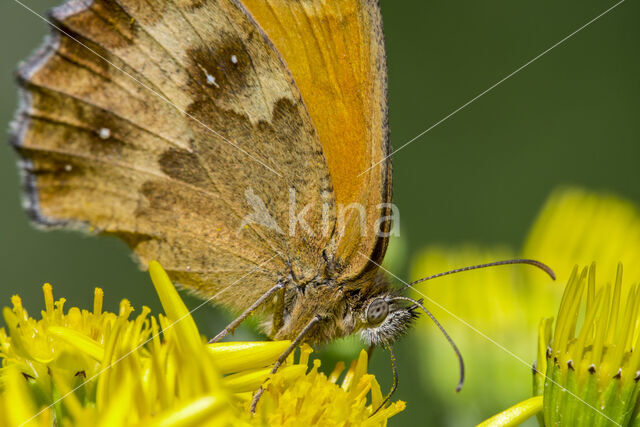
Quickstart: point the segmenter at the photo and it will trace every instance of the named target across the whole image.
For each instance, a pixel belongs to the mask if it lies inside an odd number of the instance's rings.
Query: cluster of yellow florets
[[[40,321],[30,317],[17,296],[12,299],[13,307],[2,310],[8,330],[0,329],[0,425],[152,425],[173,426],[202,425],[289,425],[295,423],[333,425],[383,425],[388,418],[404,409],[403,401],[388,405],[370,417],[383,400],[376,378],[367,373],[367,354],[363,351],[339,384],[338,379],[344,366],[340,364],[329,377],[318,372],[318,360],[307,374],[311,347],[303,346],[297,364],[292,356],[276,374],[269,378],[271,367],[281,353],[290,345],[289,341],[207,344],[200,335],[193,319],[164,271],[157,263],[150,263],[150,273],[166,314],[153,317],[146,306],[132,319],[133,309],[127,300],[121,301],[119,314],[102,311],[103,292],[96,288],[93,312],[74,307],[64,312],[64,298],[55,302],[50,284],[44,285],[45,307]],[[266,390],[253,417],[247,409],[253,392],[267,381]]]

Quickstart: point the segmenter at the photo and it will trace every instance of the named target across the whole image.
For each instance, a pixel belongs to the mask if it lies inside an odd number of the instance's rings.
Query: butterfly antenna
[[[381,409],[385,406],[392,396],[397,389],[398,388],[399,380],[396,363],[396,359],[393,351],[393,347],[389,344],[388,347],[390,352],[394,382],[391,390],[380,405],[377,408],[369,417],[371,417],[377,413]]]
[[[506,260],[487,263],[464,267],[432,275],[415,281],[408,284],[400,289],[403,291],[419,283],[436,278],[456,273],[489,267],[516,264],[526,264],[534,266],[542,270],[550,276],[552,280],[556,279],[555,273],[553,271],[550,267],[543,263],[532,259],[512,259],[510,260]]]
[[[458,359],[459,365],[459,369],[460,375],[458,384],[456,388],[456,392],[459,392],[462,388],[464,381],[465,373],[464,362],[461,354],[458,348],[450,336],[439,322],[430,311],[423,306],[420,302],[408,297],[395,297],[391,300],[402,300],[412,302],[416,306],[420,308],[427,314],[440,330],[447,340],[453,349]]]

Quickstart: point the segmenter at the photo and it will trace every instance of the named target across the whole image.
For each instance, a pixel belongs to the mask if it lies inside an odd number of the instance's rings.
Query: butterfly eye
[[[366,314],[368,323],[373,324],[377,324],[381,322],[385,319],[389,312],[389,305],[384,299],[380,298],[376,298],[368,306]]]

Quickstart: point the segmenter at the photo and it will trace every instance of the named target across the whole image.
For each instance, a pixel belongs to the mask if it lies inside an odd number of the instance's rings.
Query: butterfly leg
[[[302,330],[287,349],[279,356],[270,373],[270,375],[275,374],[281,365],[285,362],[287,358],[300,344],[316,324],[323,319],[317,314]],[[250,409],[252,414],[255,412],[257,405],[261,397],[264,392],[264,388],[261,386],[254,395]]]
[[[282,287],[276,294],[274,298],[275,302],[273,310],[272,323],[272,331],[271,336],[275,336],[277,332],[283,327],[284,323],[284,315],[285,293],[285,287]]]
[[[393,350],[393,348],[390,344],[388,347],[390,352],[394,382],[391,390],[380,405],[378,407],[370,416],[371,417],[377,413],[380,409],[384,407],[398,388],[399,380],[396,363],[396,359]]]
[[[277,284],[266,292],[247,309],[239,316],[235,319],[228,325],[218,334],[213,338],[209,340],[209,343],[215,343],[219,341],[227,335],[232,332],[254,311],[259,307],[280,289],[284,289],[286,285],[286,282],[280,279]]]

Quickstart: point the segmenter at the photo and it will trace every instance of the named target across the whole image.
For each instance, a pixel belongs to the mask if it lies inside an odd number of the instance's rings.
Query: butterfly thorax
[[[325,279],[299,286],[293,283],[286,288],[282,319],[282,326],[271,334],[273,339],[288,339],[293,340],[314,317],[318,316],[321,320],[306,337],[305,341],[311,344],[319,344],[360,332],[362,338],[367,344],[384,345],[390,344],[407,331],[411,323],[417,316],[412,307],[406,307],[392,301],[396,295],[383,275],[380,271],[375,271],[354,281],[341,283]],[[274,322],[269,322],[266,326],[271,329]],[[275,318],[279,313],[273,313]]]

